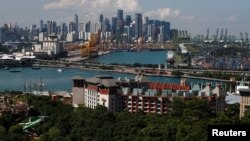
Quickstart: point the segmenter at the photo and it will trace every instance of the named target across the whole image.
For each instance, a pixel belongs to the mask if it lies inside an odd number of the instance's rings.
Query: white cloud
[[[140,11],[141,9],[140,3],[139,0],[114,0],[112,1],[116,1],[115,7],[122,9],[129,12]]]
[[[228,17],[224,20],[230,22],[234,22],[238,20],[237,16],[233,15],[232,15]]]
[[[57,0],[56,2],[52,2],[44,5],[44,9],[46,10],[50,10],[67,9],[81,9],[88,12],[89,11],[91,10],[91,12],[93,11],[97,11],[114,10],[120,8],[128,12],[132,12],[136,11],[141,10],[140,4],[140,0]]]
[[[145,15],[150,17],[162,20],[173,19],[186,20],[184,21],[193,20],[196,18],[193,16],[186,16],[182,15],[180,10],[179,9],[163,8],[159,8],[161,9],[149,11],[145,13]]]
[[[56,2],[47,3],[49,4],[44,5],[44,9],[48,10],[55,9],[63,9],[78,5],[81,5],[85,4],[86,0],[60,0]]]
[[[161,8],[161,9],[149,11],[145,13],[145,15],[153,18],[157,18],[161,20],[164,20],[168,18],[175,18],[179,17],[180,13],[180,10],[178,9],[165,8]]]

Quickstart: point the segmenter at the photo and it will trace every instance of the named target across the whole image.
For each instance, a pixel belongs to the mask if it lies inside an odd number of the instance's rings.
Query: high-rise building
[[[150,42],[152,41],[153,31],[153,26],[154,25],[151,24],[147,25],[147,37]]]
[[[40,20],[39,32],[43,32],[44,26],[43,28],[44,23],[43,25],[43,20]]]
[[[90,33],[94,33],[98,32],[101,28],[101,23],[97,22],[95,23],[91,23],[90,26]]]
[[[158,35],[158,42],[163,43],[164,41],[165,36],[164,29],[165,31],[164,26],[160,26],[159,28],[159,32],[160,32]]]
[[[102,14],[99,16],[99,21],[101,24],[101,31],[103,31],[104,22],[103,24],[103,22],[104,18]]]
[[[81,32],[81,31],[86,32],[86,24],[84,23],[79,23],[78,27],[78,31]]]
[[[135,16],[135,38],[139,39],[137,38],[142,37],[142,23],[143,25],[142,20],[142,14],[138,13],[136,13]]]
[[[53,22],[51,21],[47,21],[47,31],[48,35],[52,35],[53,31]]]
[[[125,21],[125,25],[128,26],[132,23],[132,20],[131,15],[126,15]]]
[[[143,25],[144,23],[144,25],[148,25],[149,19],[149,17],[144,17]]]
[[[163,29],[163,34],[164,38],[163,36],[163,41],[166,41],[170,39],[170,22],[167,22],[163,21],[159,24],[162,24],[159,26],[163,26],[164,30]]]
[[[52,26],[52,34],[57,34],[58,30],[57,32],[57,25],[56,21],[53,21]]]
[[[99,22],[102,23],[104,19],[103,15],[101,14],[99,17]]]
[[[74,16],[74,23],[79,23],[78,19],[78,15],[76,13]]]
[[[60,33],[62,39],[66,39],[66,34],[67,36],[68,31],[66,23],[62,23],[60,26],[60,30],[61,28]]]
[[[74,16],[73,31],[75,31],[76,34],[78,34],[78,23],[79,25],[78,15],[76,13]]]
[[[124,33],[126,36],[126,41],[129,42],[130,42],[131,36],[131,27],[129,26],[124,26]]]
[[[159,32],[160,34],[159,27],[154,24],[153,25],[152,27],[154,28],[152,28],[153,30],[152,36],[153,34],[152,39],[155,41],[157,41],[158,36]]]
[[[103,27],[104,25],[103,29],[104,27],[103,31],[106,32],[110,32],[111,31],[111,27],[110,20],[107,18],[106,17],[104,23]]]
[[[123,19],[123,10],[122,9],[118,9],[117,12],[117,19],[119,20]]]
[[[120,37],[123,32],[124,21],[123,16],[123,10],[122,9],[118,9],[117,14],[117,36]]]
[[[116,33],[117,21],[117,17],[112,17],[112,21],[111,28],[112,31],[111,31],[113,38],[116,38],[116,35],[117,31]]]

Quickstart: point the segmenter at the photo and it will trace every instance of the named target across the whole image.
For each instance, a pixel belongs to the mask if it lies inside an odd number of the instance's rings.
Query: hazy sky
[[[58,22],[68,22],[73,19],[73,14],[78,14],[79,20],[83,22],[88,19],[96,21],[101,13],[103,13],[105,17],[115,16],[118,8],[124,9],[124,15],[129,14],[135,15],[133,13],[139,12],[150,17],[150,19],[158,19],[172,22],[171,23],[171,28],[175,28],[187,30],[193,35],[200,34],[206,34],[207,28],[210,28],[210,35],[215,33],[217,28],[228,28],[229,33],[238,36],[240,32],[250,32],[250,0],[0,0],[0,26],[4,23],[18,23],[21,27],[28,26],[32,24],[38,24],[40,19],[47,20],[54,20]]]

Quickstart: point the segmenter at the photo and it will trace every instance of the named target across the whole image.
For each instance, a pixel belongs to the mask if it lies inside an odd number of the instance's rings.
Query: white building
[[[57,38],[57,36],[51,36],[44,38],[44,39],[42,43],[43,44],[38,44],[34,45],[34,52],[40,52],[47,53],[49,55],[56,55],[62,52],[63,48],[62,44],[60,43],[59,42]]]
[[[48,55],[53,55],[53,54],[55,55],[59,54],[62,50],[62,45],[60,45],[58,40],[57,37],[58,36],[48,36],[50,37],[46,38],[45,39],[43,42],[43,50],[47,50],[48,51]]]
[[[67,39],[66,37],[67,42],[71,42],[75,41],[76,37],[75,36],[75,32],[71,32],[67,34]]]
[[[40,42],[44,41],[44,34],[45,33],[41,32],[39,34],[39,40]]]
[[[84,80],[84,79],[80,77],[76,77],[72,78],[74,86],[73,87],[73,103],[72,103],[74,107],[78,107],[80,105],[78,104],[83,104],[87,107],[95,109],[94,108],[99,105],[102,105],[108,108],[108,110],[113,111],[117,111],[117,99],[116,101],[117,95],[116,97],[118,87],[117,86],[117,80],[112,77],[108,76],[98,76],[91,78]]]

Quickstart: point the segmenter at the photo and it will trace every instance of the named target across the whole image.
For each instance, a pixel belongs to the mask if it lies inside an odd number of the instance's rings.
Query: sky
[[[228,29],[228,34],[231,35],[239,36],[241,32],[250,32],[250,8],[248,8],[250,4],[250,0],[0,0],[0,25],[7,23],[15,24],[16,22],[21,27],[29,26],[32,24],[38,24],[41,19],[45,21],[50,20],[54,20],[58,23],[72,21],[74,14],[78,14],[80,22],[86,22],[86,20],[97,21],[100,13],[109,18],[116,15],[117,9],[124,9],[124,15],[131,14],[132,16],[136,13],[141,13],[145,16],[147,16],[151,19],[157,19],[171,22],[171,28],[175,28],[188,31],[191,35],[206,34],[207,28],[210,28],[210,35],[214,35],[217,28],[222,29],[220,28]]]

